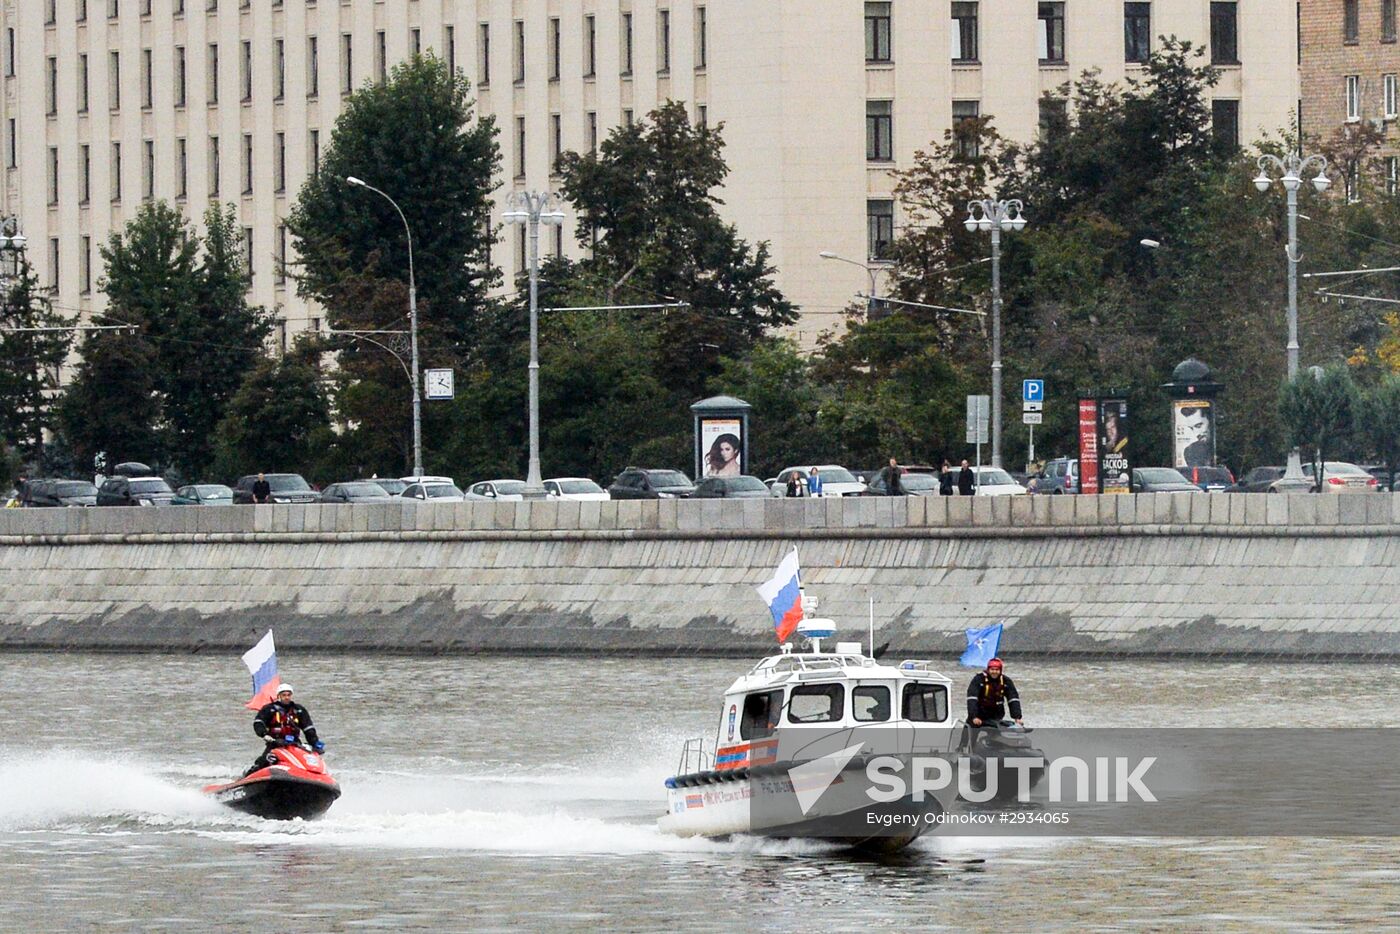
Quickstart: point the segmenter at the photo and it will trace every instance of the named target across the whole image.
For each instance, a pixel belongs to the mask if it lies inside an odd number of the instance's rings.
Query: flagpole
[[[869,599],[869,646],[870,656],[873,660],[873,631],[874,625],[873,602],[873,594]]]

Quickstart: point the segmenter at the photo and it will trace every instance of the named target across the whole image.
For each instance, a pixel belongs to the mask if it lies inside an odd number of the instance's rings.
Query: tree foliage
[[[73,332],[65,329],[73,322],[54,308],[51,298],[41,290],[32,267],[21,253],[16,276],[9,284],[0,307],[0,443],[17,458],[29,462],[38,475],[47,471],[43,430],[51,425],[60,369],[72,346]]]
[[[300,472],[313,476],[322,449],[330,443],[329,408],[322,385],[320,372],[309,358],[315,354],[297,351],[276,359],[266,359],[253,370],[234,396],[219,427],[215,461],[219,475],[230,478],[255,472]]]
[[[1342,364],[1323,369],[1319,375],[1304,370],[1294,379],[1284,384],[1280,396],[1280,413],[1291,443],[1310,452],[1316,465],[1315,480],[1317,489],[1321,489],[1327,460],[1352,432],[1357,405],[1357,389],[1349,371]]]

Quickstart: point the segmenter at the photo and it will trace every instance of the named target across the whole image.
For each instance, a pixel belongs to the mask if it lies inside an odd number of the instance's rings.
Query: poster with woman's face
[[[703,476],[719,476],[723,477],[738,476],[742,474],[741,451],[741,419],[702,419],[701,424],[701,441]]]
[[[1186,399],[1173,401],[1174,467],[1197,466],[1213,466],[1215,462],[1215,446],[1213,404],[1209,399]]]

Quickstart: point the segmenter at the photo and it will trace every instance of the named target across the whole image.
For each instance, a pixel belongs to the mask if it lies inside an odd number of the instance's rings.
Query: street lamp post
[[[529,238],[529,289],[530,341],[528,425],[529,437],[529,458],[525,494],[525,498],[543,498],[546,494],[543,484],[539,457],[538,322],[538,305],[539,229],[541,223],[552,226],[562,225],[564,219],[559,197],[552,192],[514,191],[507,198],[508,209],[503,216],[506,223],[527,225]]]
[[[1281,173],[1278,180],[1286,191],[1288,232],[1288,320],[1287,371],[1290,382],[1297,377],[1299,349],[1297,323],[1297,267],[1298,259],[1297,242],[1298,192],[1304,181],[1304,175],[1310,168],[1316,171],[1310,180],[1317,193],[1325,192],[1331,183],[1326,174],[1327,160],[1321,155],[1302,156],[1298,153],[1290,152],[1282,157],[1266,154],[1258,158],[1259,175],[1252,180],[1260,192],[1266,192],[1275,180],[1269,170]],[[1303,480],[1299,448],[1295,447],[1290,451],[1285,476],[1287,480]]]
[[[12,215],[0,220],[0,278],[8,288],[19,275],[20,257],[27,244],[27,238],[21,233],[18,218]]]
[[[1000,268],[1000,239],[1002,230],[1019,231],[1027,224],[1020,199],[1004,200],[983,199],[969,202],[965,227],[969,232],[982,231],[991,233],[992,283],[992,466],[1002,468],[1001,436],[1002,422],[1001,298]]]
[[[878,276],[892,267],[887,263],[877,264],[865,263],[844,257],[829,251],[823,251],[818,254],[823,259],[841,262],[860,267],[865,270],[869,278],[870,290],[867,302],[867,320],[873,318],[879,301]]]
[[[413,473],[414,478],[423,476],[421,445],[421,392],[418,343],[418,320],[416,302],[416,282],[414,269],[412,233],[403,211],[394,199],[381,190],[356,177],[348,176],[345,181],[352,186],[364,188],[381,196],[391,204],[399,215],[406,233],[408,246],[410,324],[410,342],[412,397]]]

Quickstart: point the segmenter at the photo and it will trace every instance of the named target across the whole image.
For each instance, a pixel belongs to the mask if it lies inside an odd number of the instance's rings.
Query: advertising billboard
[[[1172,402],[1174,467],[1215,466],[1215,430],[1214,403],[1212,399],[1202,398],[1177,399]]]
[[[1098,443],[1099,465],[1098,474],[1100,493],[1130,493],[1129,433],[1127,400],[1121,399],[1100,399],[1098,403]]]
[[[1099,494],[1098,419],[1098,405],[1096,399],[1082,397],[1079,401],[1078,414],[1079,446],[1080,492],[1086,494]]]
[[[744,447],[742,441],[742,420],[737,417],[701,418],[699,422],[700,432],[700,447],[702,454],[702,476],[738,476],[743,473],[742,454]]]

